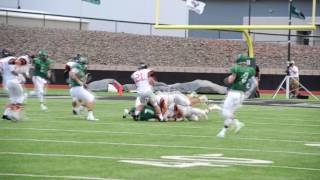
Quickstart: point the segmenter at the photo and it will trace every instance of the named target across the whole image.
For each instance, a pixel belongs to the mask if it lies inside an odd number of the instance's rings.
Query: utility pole
[[[287,59],[288,63],[291,59],[291,30],[288,30],[288,54],[287,58],[288,57]],[[289,12],[289,17],[288,24],[289,26],[292,25],[292,15],[291,11],[292,7],[291,9],[292,5],[292,0],[289,0],[289,8],[288,6]]]
[[[251,23],[251,10],[252,0],[247,0],[249,1],[248,4],[249,4],[248,9],[248,24],[250,27]],[[248,29],[249,35],[251,30],[250,29],[249,30]]]
[[[20,0],[18,0],[17,5],[18,5],[17,9],[21,9],[20,2]]]

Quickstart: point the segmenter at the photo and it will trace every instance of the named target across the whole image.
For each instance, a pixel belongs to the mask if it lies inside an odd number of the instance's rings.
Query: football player
[[[93,112],[95,98],[94,95],[85,88],[86,84],[86,79],[85,70],[84,68],[87,63],[87,58],[83,57],[81,57],[79,61],[72,66],[69,72],[69,78],[70,94],[73,99],[83,103],[87,109],[88,110],[87,119],[87,120],[92,121],[99,120],[94,117]],[[75,111],[78,106],[77,102],[73,103],[73,110]]]
[[[3,78],[4,83],[9,96],[10,102],[6,107],[4,113],[2,117],[3,119],[12,120],[20,120],[22,117],[23,104],[25,99],[24,89],[22,85],[25,81],[25,76],[26,78],[29,71],[29,64],[30,60],[29,60],[28,56],[21,56],[17,58],[12,56],[10,56],[0,60],[2,65],[1,66]]]
[[[155,109],[157,115],[160,121],[164,121],[160,108],[157,103],[155,94],[153,92],[153,86],[156,82],[153,71],[149,69],[147,65],[143,63],[141,63],[137,71],[136,71],[131,75],[131,79],[134,81],[137,88],[137,97],[139,100],[141,104],[136,104],[136,109],[134,115],[136,117],[138,117],[142,110],[144,105],[148,103],[152,105]]]
[[[245,54],[239,54],[236,59],[236,64],[230,69],[231,73],[225,80],[225,84],[229,85],[230,89],[228,92],[222,108],[222,114],[224,118],[224,126],[221,130],[216,136],[221,138],[225,137],[225,135],[230,125],[235,125],[235,133],[239,132],[244,125],[244,124],[235,118],[234,114],[235,110],[241,106],[243,101],[251,92],[255,87],[257,83],[253,82],[256,81],[254,77],[255,73],[255,69],[249,66],[248,63],[249,57]]]
[[[41,49],[38,54],[38,58],[37,56],[33,61],[34,69],[32,80],[34,85],[34,93],[38,96],[40,103],[40,107],[43,111],[47,110],[47,106],[45,105],[44,98],[45,90],[48,83],[48,79],[52,78],[51,77],[51,68],[53,64],[53,60],[49,58],[48,59],[48,54],[46,50],[42,49]]]

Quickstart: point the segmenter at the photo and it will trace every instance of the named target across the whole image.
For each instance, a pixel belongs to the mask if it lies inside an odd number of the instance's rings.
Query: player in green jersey
[[[48,59],[48,54],[46,50],[42,49],[39,52],[37,57],[33,59],[33,62],[34,68],[32,80],[34,85],[34,94],[38,96],[40,103],[40,107],[43,111],[47,110],[47,107],[44,102],[44,96],[46,87],[48,83],[48,79],[52,78],[51,77],[51,67],[53,63],[53,60],[49,58]]]
[[[68,81],[70,88],[70,94],[73,99],[73,103],[75,99],[76,100],[77,100],[83,104],[84,104],[88,111],[87,120],[92,121],[97,120],[99,120],[94,117],[93,112],[94,102],[95,98],[94,95],[85,88],[86,82],[86,75],[84,65],[79,62],[72,64],[69,74],[69,81]],[[87,62],[86,58],[85,57],[81,57],[81,62]],[[75,110],[76,106],[79,106],[76,104],[72,104],[73,106],[73,110]]]
[[[216,136],[221,138],[225,137],[225,135],[230,125],[235,125],[235,132],[239,132],[239,130],[245,125],[235,118],[234,115],[235,110],[241,106],[244,99],[249,95],[256,85],[256,81],[254,77],[255,73],[255,69],[247,64],[250,59],[246,54],[241,54],[237,56],[236,63],[230,70],[231,74],[225,79],[225,83],[230,86],[230,90],[229,90],[223,105],[222,112],[224,119],[224,126],[221,130]]]
[[[140,114],[139,113],[138,117],[134,118],[134,120],[139,121],[149,121],[153,120],[156,121],[158,117],[155,110],[152,106],[148,105],[144,105],[142,110]],[[127,109],[124,110],[123,118],[125,118],[129,115],[133,117],[134,117],[134,115],[136,108],[134,107],[129,110]]]

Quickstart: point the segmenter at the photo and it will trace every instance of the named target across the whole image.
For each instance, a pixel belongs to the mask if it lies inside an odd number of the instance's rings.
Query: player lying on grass
[[[156,95],[156,99],[157,103],[160,107],[161,111],[164,116],[165,119],[167,119],[167,114],[166,116],[169,107],[173,105],[190,106],[201,103],[204,103],[208,101],[207,97],[205,95],[199,96],[198,96],[194,94],[189,96],[185,95],[178,91],[173,91],[175,92],[157,92]]]
[[[3,79],[3,83],[5,87],[4,89],[6,90],[9,96],[9,103],[5,108],[4,114],[3,114],[2,118],[8,120],[18,120],[22,119],[22,113],[23,109],[24,101],[26,97],[24,93],[24,90],[23,85],[25,82],[25,78],[28,77],[29,69],[29,65],[30,61],[28,56],[21,56],[17,58],[13,56],[9,56],[4,58],[0,60],[0,68],[2,73]]]
[[[203,103],[207,101],[207,96],[194,97],[196,96],[190,97],[185,95],[179,92],[156,92],[156,100],[162,112],[165,121],[169,121],[184,120],[184,119],[191,120],[198,120],[207,117],[208,112],[210,112],[216,109],[220,109],[220,107],[216,105],[211,105],[206,109],[204,110],[197,108],[191,106],[198,103]],[[151,105],[145,105],[141,111],[142,115],[138,116],[137,120],[143,120],[156,119],[155,110]],[[132,108],[131,110],[125,109],[123,117],[125,118],[128,115],[133,115],[132,110],[136,108]],[[136,106],[140,105],[141,103],[137,97],[136,102]]]
[[[166,121],[182,121],[184,120],[197,121],[201,119],[207,119],[207,114],[212,111],[221,109],[219,106],[215,105],[211,105],[206,109],[202,109],[189,106],[183,106],[175,104],[172,104],[168,109],[168,110],[165,115],[166,119]],[[144,105],[142,110],[139,116],[133,120],[146,121],[158,121],[158,119],[155,110],[152,106],[147,104],[148,105]],[[134,107],[129,110],[127,109],[124,110],[123,118],[126,118],[128,115],[133,117],[134,115],[135,107]]]

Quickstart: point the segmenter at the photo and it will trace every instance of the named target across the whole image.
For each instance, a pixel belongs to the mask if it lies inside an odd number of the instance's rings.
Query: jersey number
[[[134,81],[137,82],[145,80],[144,76],[143,78],[143,73],[139,72],[141,73],[136,73],[134,76]]]
[[[246,72],[241,76],[241,83],[244,84],[248,81],[249,74],[250,73]]]

